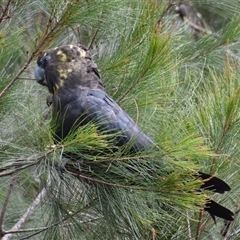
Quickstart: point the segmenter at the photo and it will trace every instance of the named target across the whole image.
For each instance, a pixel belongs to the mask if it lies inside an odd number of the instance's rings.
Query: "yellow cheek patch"
[[[67,61],[67,57],[65,53],[63,53],[60,49],[57,53],[58,56],[59,54],[60,58],[60,59],[62,62],[66,62]]]
[[[59,76],[59,81],[56,85],[56,89],[58,90],[59,88],[64,86],[64,84],[67,79],[69,75],[69,72],[70,74],[73,70],[69,68],[70,69],[66,69],[58,68]]]
[[[58,68],[59,76],[60,78],[64,80],[65,79],[67,79],[68,75],[72,70],[73,69],[66,69]]]
[[[60,88],[63,87],[64,87],[64,85],[68,77],[69,73],[71,73],[73,70],[69,68],[70,69],[63,69],[59,67],[58,70],[59,76],[58,80],[55,84],[53,88],[54,93],[57,93]]]

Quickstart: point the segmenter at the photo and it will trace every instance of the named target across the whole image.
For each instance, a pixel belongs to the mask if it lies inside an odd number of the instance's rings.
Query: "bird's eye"
[[[48,55],[44,55],[46,56],[40,56],[37,61],[38,66],[44,68],[45,69],[48,63],[51,59],[52,58]]]
[[[51,59],[50,56],[44,56],[42,60],[42,64],[44,68],[45,68],[47,64],[50,60]]]

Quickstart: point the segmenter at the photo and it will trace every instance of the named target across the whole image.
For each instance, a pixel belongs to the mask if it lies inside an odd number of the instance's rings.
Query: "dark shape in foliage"
[[[189,4],[182,4],[176,7],[175,12],[180,15],[181,20],[187,23],[188,26],[189,24],[189,32],[191,32],[194,36],[197,39],[203,37],[203,35],[207,33],[210,34],[211,34],[206,25],[206,23],[202,16],[194,7],[191,3],[187,3]]]
[[[53,119],[55,119],[57,128],[54,135],[55,143],[57,143],[64,139],[71,131],[75,131],[78,127],[86,124],[90,122],[95,123],[101,133],[102,132],[115,135],[113,141],[117,147],[131,142],[129,151],[133,153],[140,151],[144,151],[156,147],[153,141],[145,134],[141,130],[129,115],[121,109],[121,107],[106,93],[96,65],[92,59],[90,54],[85,47],[78,45],[68,45],[48,50],[41,54],[37,61],[37,68],[35,74],[38,83],[48,87],[50,93],[54,95],[52,96],[53,114]],[[198,175],[204,182],[201,188],[220,193],[231,190],[230,188],[224,181],[199,171]],[[209,199],[204,210],[208,211],[215,221],[215,216],[228,220],[233,220],[233,213],[229,210]]]

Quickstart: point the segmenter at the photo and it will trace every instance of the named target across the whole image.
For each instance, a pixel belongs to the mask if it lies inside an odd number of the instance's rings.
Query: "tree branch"
[[[21,217],[18,221],[8,232],[11,232],[19,230],[22,226],[27,221],[29,217],[41,203],[43,201],[41,200],[45,198],[47,191],[47,187],[50,186],[51,182],[49,179],[46,185],[41,191],[33,202],[29,207],[27,210]],[[13,234],[14,233],[9,233],[5,232],[5,236],[1,238],[3,239],[1,240],[8,240],[12,238]]]
[[[191,224],[190,223],[188,211],[186,211],[186,218],[187,224],[188,236],[189,240],[193,240],[191,228]]]
[[[6,211],[7,213],[7,207],[9,202],[10,196],[12,192],[14,186],[16,182],[17,178],[17,176],[19,175],[15,174],[12,179],[10,184],[9,187],[6,197],[5,201],[4,201],[0,216],[0,237],[4,236],[5,235],[5,231],[3,229],[4,222]]]
[[[234,214],[234,221],[229,222],[225,222],[225,227],[226,228],[222,229],[221,233],[223,234],[224,238],[223,240],[228,240],[235,236],[239,236],[240,230],[240,228],[239,228],[233,233],[231,233],[233,229],[233,227],[236,223],[238,216],[240,212],[240,204],[237,208],[237,209]]]
[[[11,0],[9,0],[7,3],[5,8],[1,16],[0,17],[0,25],[2,21],[6,19],[10,18],[10,17],[7,13],[8,10],[11,2]]]
[[[157,25],[160,25],[164,16],[168,13],[169,9],[175,4],[171,1],[173,0],[170,0],[168,4],[162,13],[157,21]]]
[[[18,72],[15,76],[7,85],[1,92],[0,95],[0,100],[12,86],[16,81],[19,77],[24,71],[28,66],[32,60],[33,58],[33,56],[31,56],[24,65]]]
[[[36,235],[40,233],[58,225],[68,220],[69,218],[70,217],[66,217],[61,220],[46,227],[32,228],[25,229],[11,230],[5,232],[5,234],[16,233],[20,233],[33,232],[35,232],[31,234],[20,239],[21,240],[27,239]],[[79,221],[79,223],[84,224],[90,223],[102,219],[102,217],[95,217],[97,218],[92,218],[87,220]],[[75,214],[76,215],[85,209],[89,207],[89,204],[86,204],[85,206],[78,211],[71,215],[72,218]],[[70,223],[66,224],[63,226],[67,226],[71,224],[68,224]],[[93,203],[95,200],[94,198]]]

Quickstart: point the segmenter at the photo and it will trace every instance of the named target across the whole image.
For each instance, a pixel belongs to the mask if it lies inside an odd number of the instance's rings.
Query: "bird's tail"
[[[198,175],[204,182],[201,187],[203,189],[223,194],[226,191],[230,191],[231,189],[229,185],[227,183],[220,179],[216,177],[205,173],[199,172],[197,173],[200,175]]]
[[[231,189],[229,185],[227,183],[220,179],[214,176],[200,172],[199,171],[198,175],[204,182],[201,187],[201,189],[204,189],[212,191],[218,193],[222,194],[227,191],[230,191]],[[216,224],[216,220],[215,217],[219,217],[226,220],[231,221],[234,219],[234,213],[228,209],[213,201],[214,200],[209,200],[206,204],[204,210],[208,212],[210,214]]]
[[[214,217],[218,217],[229,221],[233,221],[234,219],[234,213],[228,209],[215,202],[212,200],[210,200],[210,201],[206,203],[204,210],[208,212],[210,214],[216,224],[216,218]]]

